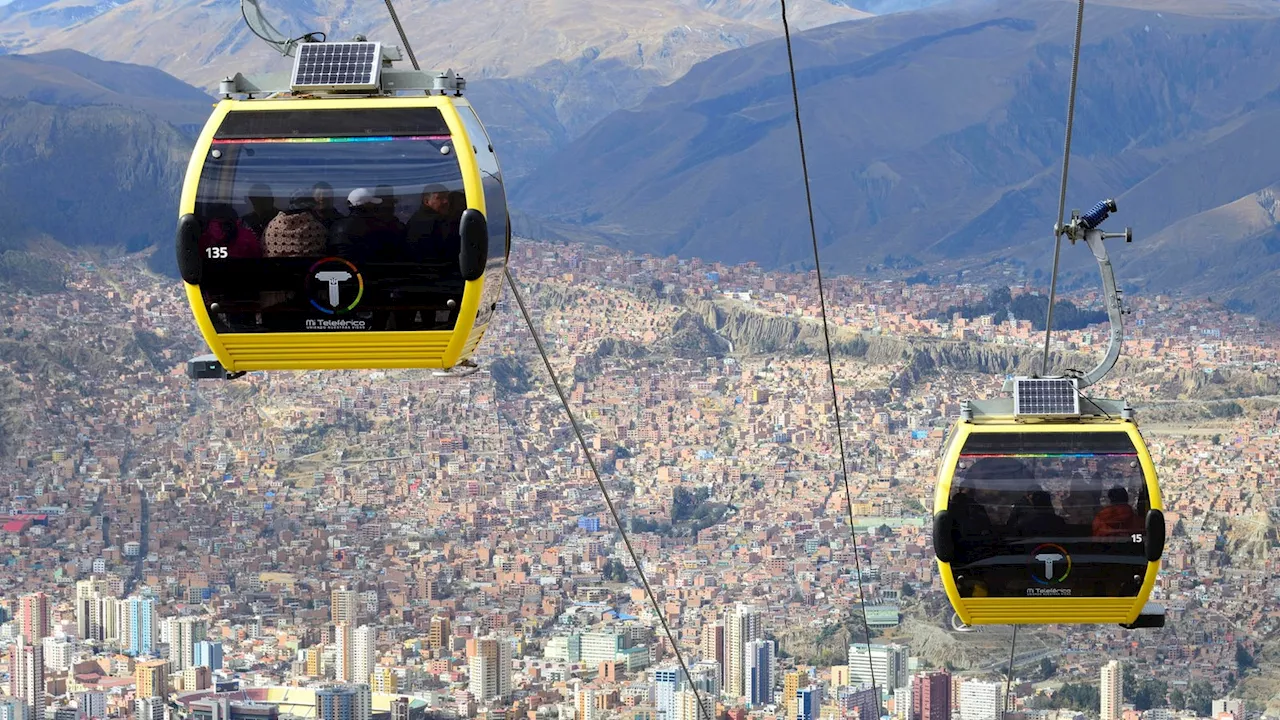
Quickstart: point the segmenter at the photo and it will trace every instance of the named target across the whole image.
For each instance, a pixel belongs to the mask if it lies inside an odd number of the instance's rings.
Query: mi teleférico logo
[[[329,257],[317,261],[308,271],[307,276],[308,294],[311,304],[321,312],[332,315],[346,313],[355,308],[363,296],[364,286],[363,277],[352,263],[337,257]]]
[[[1062,546],[1052,543],[1045,543],[1036,547],[1030,554],[1029,567],[1032,578],[1037,584],[1046,585],[1063,583],[1071,571],[1072,562],[1068,553]]]

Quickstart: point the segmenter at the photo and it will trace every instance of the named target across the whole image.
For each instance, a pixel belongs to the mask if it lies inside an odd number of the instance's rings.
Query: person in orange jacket
[[[1144,519],[1137,514],[1129,503],[1129,496],[1124,487],[1112,487],[1107,494],[1110,504],[1099,511],[1092,522],[1092,533],[1094,537],[1108,537],[1123,536],[1142,531],[1145,524]]]

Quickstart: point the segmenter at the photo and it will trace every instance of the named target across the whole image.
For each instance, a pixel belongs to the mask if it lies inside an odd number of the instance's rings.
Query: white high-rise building
[[[77,692],[75,696],[77,707],[77,720],[93,720],[107,717],[106,696],[104,692],[98,691]]]
[[[1223,698],[1212,701],[1212,713],[1211,717],[1216,717],[1222,713],[1230,713],[1235,720],[1251,720],[1246,701],[1242,699],[1230,698]]]
[[[157,696],[148,698],[135,698],[135,713],[136,720],[164,720],[166,706],[165,699]]]
[[[41,642],[43,651],[45,668],[51,671],[60,673],[68,671],[72,663],[75,647],[74,643],[68,638],[64,636],[52,636],[44,638]]]
[[[909,649],[905,646],[895,644],[885,645],[871,645],[869,651],[867,645],[855,643],[849,646],[848,656],[849,678],[850,685],[873,684],[880,688],[883,700],[889,698],[897,688],[908,686],[909,676],[908,667]]]
[[[357,628],[352,635],[352,647],[351,658],[353,682],[370,683],[370,677],[376,664],[377,657],[376,646],[377,629],[372,626],[365,625]]]
[[[617,660],[619,651],[625,649],[625,639],[613,630],[582,633],[580,640],[580,661],[590,667],[595,667],[601,662]]]
[[[763,638],[763,629],[762,618],[759,608],[752,606],[738,605],[725,617],[726,657],[725,686],[726,693],[732,700],[746,695],[747,676],[745,671],[746,647],[751,641]]]
[[[1003,699],[1003,683],[997,681],[987,682],[972,680],[966,680],[963,684],[960,691],[960,720],[1000,720],[1004,706]]]
[[[168,656],[171,672],[180,672],[194,666],[194,648],[196,643],[205,639],[207,631],[204,621],[196,617],[187,616],[167,618],[164,623],[168,637],[169,649]]]
[[[102,599],[112,599],[109,584],[106,580],[93,578],[88,580],[81,580],[76,583],[75,602],[75,612],[77,627],[77,634],[81,639],[100,641],[104,640],[104,625],[101,610]],[[111,615],[114,621],[114,602]]]
[[[113,596],[107,595],[97,597],[94,603],[97,607],[99,625],[90,632],[95,633],[93,639],[108,643],[118,642],[123,635],[121,627],[122,616],[121,609],[121,601]]]
[[[29,717],[33,720],[43,720],[45,716],[46,698],[44,677],[43,646],[39,643],[32,645],[28,644],[23,636],[19,636],[17,642],[10,647],[10,682],[9,695],[24,701]]]
[[[1123,689],[1123,677],[1121,664],[1115,660],[1111,660],[1101,670],[1100,715],[1101,720],[1119,720],[1122,713]]]
[[[679,720],[677,715],[676,694],[682,686],[681,677],[681,669],[677,666],[666,666],[653,671],[653,679],[656,714],[656,720]]]

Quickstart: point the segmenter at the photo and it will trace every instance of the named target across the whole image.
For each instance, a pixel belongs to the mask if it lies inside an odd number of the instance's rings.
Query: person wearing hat
[[[384,201],[368,188],[360,187],[352,190],[348,197],[350,215],[334,223],[329,247],[330,252],[357,263],[367,261],[382,262],[394,260],[395,250],[402,241],[402,236],[386,223],[379,208]]]
[[[316,202],[310,190],[300,189],[293,193],[288,209],[279,214],[269,222],[263,235],[263,249],[266,257],[292,257],[322,255],[325,249],[327,238],[326,229],[316,214]]]

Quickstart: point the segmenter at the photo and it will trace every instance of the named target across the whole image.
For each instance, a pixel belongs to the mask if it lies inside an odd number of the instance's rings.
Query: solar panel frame
[[[1078,381],[1074,378],[1014,378],[1014,416],[1064,417],[1080,415]]]
[[[295,91],[334,90],[377,90],[380,86],[380,76],[382,65],[381,42],[324,42],[320,43],[303,43],[297,46],[294,69],[291,79],[291,89]]]

